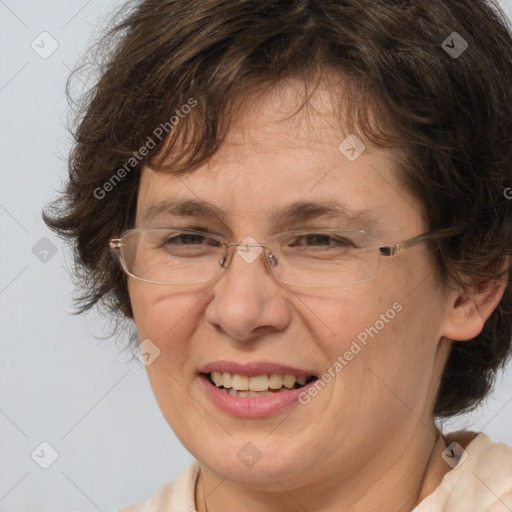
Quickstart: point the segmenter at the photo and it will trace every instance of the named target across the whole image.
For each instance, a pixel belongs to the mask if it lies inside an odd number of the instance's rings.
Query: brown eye
[[[319,233],[313,233],[302,236],[295,242],[291,244],[292,247],[296,246],[317,247],[324,247],[326,246],[335,248],[346,247],[354,247],[354,244],[350,241],[346,239],[338,238],[334,238],[328,235]]]

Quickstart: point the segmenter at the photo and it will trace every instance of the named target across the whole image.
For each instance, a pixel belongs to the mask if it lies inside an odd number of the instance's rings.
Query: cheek
[[[302,312],[301,317],[316,342],[332,359],[350,349],[351,343],[355,340],[359,340],[363,344],[369,336],[368,331],[374,331],[373,326],[377,323],[377,331],[388,329],[388,325],[396,315],[396,308],[393,307],[395,294],[390,292],[383,293],[372,282],[358,284],[352,287],[330,291],[323,290],[321,294],[309,293],[300,297],[294,306],[297,310]],[[383,314],[386,324],[380,319]]]
[[[143,283],[130,284],[129,289],[134,315],[134,319],[141,342],[148,339],[158,347],[159,354],[151,363],[145,367],[153,393],[165,418],[180,439],[187,439],[188,423],[178,419],[186,416],[200,416],[201,411],[191,399],[188,391],[195,377],[198,348],[193,345],[194,333],[200,321],[202,304],[201,297],[205,294],[194,294],[189,291],[185,293],[175,289],[170,294],[168,290]]]
[[[159,338],[174,337],[173,334],[193,327],[193,320],[198,313],[200,305],[201,294],[194,294],[189,288],[186,292],[174,287],[171,294],[165,285],[153,285],[141,282],[131,281],[128,287],[134,315],[134,320],[138,330],[140,338],[153,336]]]
[[[154,285],[136,282],[130,285],[129,289],[134,315],[134,319],[141,342],[148,339],[157,346],[160,352],[157,361],[146,368],[151,381],[158,379],[169,380],[169,374],[176,375],[183,375],[180,380],[191,376],[197,369],[192,366],[197,356],[197,350],[191,342],[193,338],[201,319],[202,298],[205,292],[196,294],[190,291],[184,292],[174,288],[172,294],[164,286],[160,289]]]
[[[353,286],[329,295],[301,297],[302,308],[307,314],[303,316],[317,346],[321,350],[324,370],[337,378],[332,379],[332,390],[341,402],[354,399],[361,400],[371,409],[379,401],[395,400],[393,393],[408,401],[415,402],[417,390],[425,390],[431,377],[439,338],[439,312],[436,306],[436,294],[430,279],[425,280],[419,285],[395,277],[387,279],[383,278]],[[420,283],[424,275],[404,272],[403,276],[416,275]],[[412,381],[419,383],[424,380],[424,386],[409,386]],[[417,287],[411,294],[411,286]],[[371,406],[368,401],[374,402]]]

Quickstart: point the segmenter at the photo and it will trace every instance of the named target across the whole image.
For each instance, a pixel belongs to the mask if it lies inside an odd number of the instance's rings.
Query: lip
[[[275,415],[290,407],[299,404],[299,396],[308,390],[317,380],[316,378],[311,381],[300,388],[283,391],[271,395],[256,397],[239,397],[230,395],[222,391],[213,384],[209,379],[206,373],[200,373],[199,379],[204,389],[205,393],[210,399],[221,411],[235,416],[247,418],[261,418]],[[257,371],[261,371],[260,367]]]
[[[315,372],[297,368],[287,365],[266,361],[262,361],[250,363],[239,363],[223,360],[207,363],[204,367],[199,370],[200,373],[210,373],[214,371],[234,373],[244,375],[251,377],[262,375],[278,374],[283,375],[293,375],[297,377],[303,376],[307,377],[312,376],[316,376]]]

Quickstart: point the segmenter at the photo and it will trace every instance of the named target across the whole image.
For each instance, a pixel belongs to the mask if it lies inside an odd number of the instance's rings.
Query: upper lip
[[[200,369],[200,373],[210,373],[214,371],[234,373],[251,377],[262,375],[269,375],[273,374],[301,376],[310,377],[316,374],[312,371],[301,369],[287,365],[268,361],[261,361],[249,363],[240,363],[222,360],[208,363]]]

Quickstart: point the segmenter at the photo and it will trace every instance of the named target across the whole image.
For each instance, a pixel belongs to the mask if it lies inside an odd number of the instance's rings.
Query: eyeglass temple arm
[[[461,231],[454,228],[447,228],[436,231],[428,232],[409,239],[390,246],[385,246],[379,247],[380,254],[384,256],[393,256],[401,251],[418,244],[426,240],[433,239],[439,239],[444,238],[458,234]]]
[[[122,242],[121,238],[116,238],[109,240],[109,251],[113,258],[118,259],[120,258],[120,247],[121,249]]]

